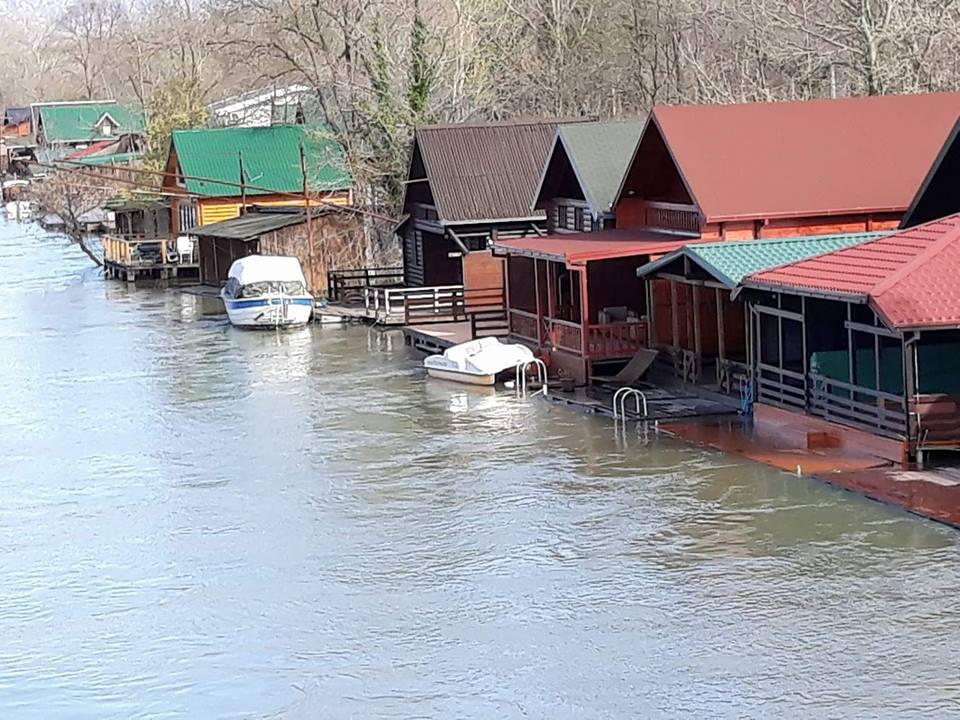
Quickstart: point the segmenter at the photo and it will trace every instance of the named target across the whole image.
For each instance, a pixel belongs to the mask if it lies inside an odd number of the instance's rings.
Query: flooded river
[[[228,327],[217,303],[186,294],[106,283],[75,246],[30,227],[0,223],[0,718],[551,718],[937,718],[960,713],[959,533],[827,486],[663,438],[616,440],[611,423],[546,403],[426,381],[399,335],[361,327],[315,328],[284,334],[239,332]]]

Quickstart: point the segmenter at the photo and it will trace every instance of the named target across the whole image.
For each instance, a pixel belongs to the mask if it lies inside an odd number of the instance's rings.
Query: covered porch
[[[889,328],[864,300],[831,298],[776,292],[749,292],[750,322],[755,341],[751,359],[756,403],[804,413],[838,425],[859,429],[893,442],[898,451],[886,454],[889,459],[902,461],[913,458],[922,463],[925,453],[936,450],[960,450],[960,378],[955,371],[957,357],[960,352],[960,329],[902,331]]]
[[[573,378],[577,384],[589,384],[597,364],[628,361],[639,351],[648,346],[648,306],[643,281],[636,276],[637,265],[679,247],[687,240],[644,231],[610,230],[576,235],[552,236],[497,242],[493,251],[506,258],[506,298],[509,335],[544,354],[553,368]]]

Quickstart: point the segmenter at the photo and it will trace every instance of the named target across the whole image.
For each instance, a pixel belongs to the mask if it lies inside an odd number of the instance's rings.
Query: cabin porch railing
[[[808,413],[840,424],[856,426],[880,435],[901,439],[907,435],[908,419],[908,410],[903,396],[871,389],[836,380],[811,372],[809,376],[808,397]]]
[[[578,355],[582,354],[582,338],[583,329],[581,325],[574,322],[550,318],[545,318],[547,337],[552,346]]]
[[[641,205],[643,225],[648,228],[684,234],[699,235],[701,230],[699,209],[693,205],[665,202],[644,201]]]
[[[387,267],[383,268],[363,268],[340,270],[333,270],[328,273],[328,301],[333,302],[345,302],[351,300],[359,300],[363,295],[364,289],[368,287],[399,287],[403,285],[404,279],[404,272],[402,267]]]
[[[198,249],[195,243],[189,255],[181,256],[177,251],[176,240],[172,238],[147,238],[142,235],[121,235],[111,234],[102,236],[103,257],[105,262],[129,268],[148,268],[166,265],[194,265],[198,263]]]
[[[508,318],[509,334],[514,337],[535,344],[539,344],[538,327],[540,321],[537,315],[533,313],[516,309],[508,309]]]
[[[629,358],[648,345],[648,326],[646,320],[637,321],[589,325],[587,333],[587,352],[590,359],[595,360],[607,360]]]
[[[734,393],[740,391],[741,383],[750,378],[750,368],[747,364],[724,358],[717,358],[716,363],[716,378],[718,387],[725,393]]]
[[[793,371],[763,363],[757,363],[755,377],[755,395],[758,401],[764,402],[785,407],[806,410],[807,401],[806,390],[806,378],[803,373]]]

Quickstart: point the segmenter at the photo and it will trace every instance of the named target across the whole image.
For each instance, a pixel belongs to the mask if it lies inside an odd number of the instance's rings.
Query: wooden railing
[[[755,378],[756,384],[756,396],[757,400],[786,407],[806,409],[806,379],[803,374],[759,362]]]
[[[832,379],[815,373],[809,373],[808,409],[809,413],[837,423],[860,427],[881,435],[898,438],[906,437],[908,415],[904,396],[875,390]]]
[[[106,262],[126,267],[139,268],[153,267],[161,265],[194,264],[198,262],[196,245],[189,256],[180,257],[176,250],[176,240],[169,238],[147,238],[136,235],[105,235],[102,239],[103,255]]]
[[[646,320],[593,325],[588,326],[587,347],[588,356],[594,360],[602,360],[626,358],[631,357],[641,349],[647,347],[648,339],[648,329]]]
[[[699,211],[696,206],[676,203],[646,201],[641,204],[643,215],[643,225],[648,228],[694,235],[699,235],[701,229]]]
[[[442,322],[461,321],[465,319],[465,311],[463,286],[450,286],[420,287],[363,287],[364,305],[368,315],[379,321],[412,323],[427,322]]]
[[[741,385],[749,379],[751,373],[750,368],[747,364],[723,358],[717,358],[716,363],[716,379],[718,387],[724,392],[729,393],[739,392],[741,389]]]
[[[536,314],[516,309],[512,309],[508,310],[509,332],[510,335],[533,343],[539,343],[539,338],[538,327],[540,320]]]
[[[402,267],[388,267],[386,268],[362,268],[346,270],[335,270],[328,272],[328,300],[332,302],[342,302],[352,299],[361,299],[365,287],[398,287],[403,285],[404,279],[404,272]]]
[[[548,338],[553,346],[560,349],[575,353],[579,356],[582,352],[582,326],[573,322],[551,318],[546,320]]]
[[[465,311],[471,324],[471,334],[472,338],[489,337],[506,337],[509,333],[509,324],[505,304],[503,288],[482,288],[478,289],[464,289]]]

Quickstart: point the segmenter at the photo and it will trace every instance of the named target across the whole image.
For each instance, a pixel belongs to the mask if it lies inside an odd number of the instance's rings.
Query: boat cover
[[[305,285],[306,281],[299,260],[295,257],[253,255],[236,260],[231,266],[228,274],[228,278],[235,278],[241,286],[265,282],[298,282]]]
[[[533,359],[533,352],[524,345],[501,343],[497,338],[491,337],[471,341],[454,346],[446,350],[442,356],[433,356],[425,359],[425,366],[437,369],[445,369],[481,375],[496,374],[515,367],[519,361],[525,362]]]

